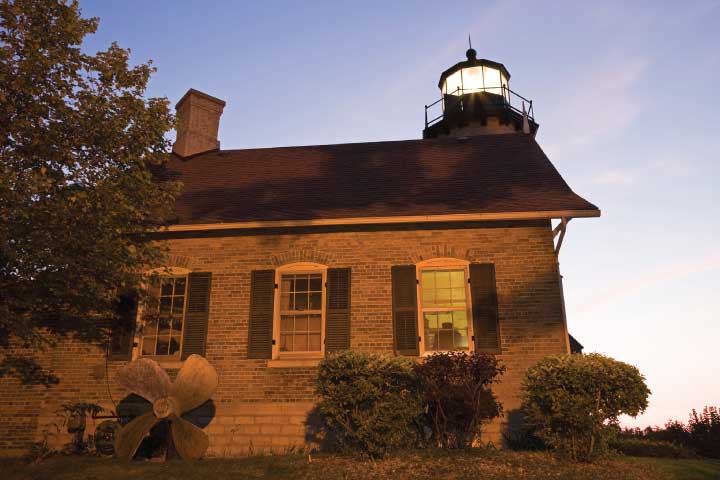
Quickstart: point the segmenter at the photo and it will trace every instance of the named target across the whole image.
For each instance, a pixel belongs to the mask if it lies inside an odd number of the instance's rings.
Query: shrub
[[[569,455],[574,459],[590,460],[597,453],[606,450],[609,431],[608,422],[617,422],[620,414],[636,416],[645,410],[650,392],[645,383],[644,378],[636,367],[599,354],[583,355],[564,355],[548,357],[527,371],[523,386],[523,407],[529,427],[550,447]]]
[[[643,429],[636,428],[623,430],[618,434],[623,438],[645,439],[649,440],[671,442],[695,451],[699,455],[712,458],[720,458],[720,408],[713,406],[707,406],[699,413],[693,408],[687,425],[677,420],[668,421],[664,427],[647,427]]]
[[[489,388],[504,371],[504,367],[500,366],[493,355],[460,352],[436,353],[428,357],[421,363],[415,365],[414,370],[421,381],[427,409],[427,419],[435,443],[442,448],[463,448],[471,446],[481,432],[482,422],[500,416],[502,408]]]
[[[371,457],[379,457],[392,450],[413,445],[418,440],[418,428],[423,412],[418,380],[413,371],[411,360],[398,357],[391,357],[348,351],[327,356],[320,364],[317,381],[317,391],[321,398],[317,408],[324,421],[325,433],[333,438],[337,447],[343,452],[360,452]]]
[[[692,458],[694,455],[692,451],[685,447],[680,445],[665,441],[636,438],[619,437],[610,442],[610,447],[620,453],[630,456],[668,458]]]

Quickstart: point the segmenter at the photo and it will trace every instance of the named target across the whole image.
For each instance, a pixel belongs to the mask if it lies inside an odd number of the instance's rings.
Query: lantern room
[[[442,136],[467,136],[485,134],[512,133],[522,133],[535,134],[538,126],[533,117],[532,101],[525,98],[510,89],[509,84],[510,74],[503,64],[485,59],[477,59],[476,51],[471,48],[466,51],[467,60],[460,62],[446,70],[441,74],[438,86],[440,90],[440,99],[425,107],[425,128],[422,138],[434,138]]]

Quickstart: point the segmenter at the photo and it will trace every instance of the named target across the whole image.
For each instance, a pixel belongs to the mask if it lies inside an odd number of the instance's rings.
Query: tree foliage
[[[112,316],[117,289],[135,289],[142,266],[156,263],[163,253],[158,246],[147,241],[147,227],[168,221],[177,185],[154,183],[150,169],[161,164],[170,144],[165,136],[174,122],[166,98],[145,98],[147,84],[154,69],[151,62],[130,66],[129,52],[114,43],[105,50],[90,55],[81,49],[84,38],[98,29],[98,19],[82,17],[77,2],[58,0],[0,0],[0,337],[7,348],[13,337],[24,343],[40,341],[39,327],[47,325],[100,339],[101,332],[94,328],[98,316]]]
[[[528,424],[547,445],[566,453],[575,459],[587,460],[606,447],[610,430],[607,424],[616,422],[622,413],[635,417],[647,408],[650,391],[646,385],[644,377],[636,367],[596,353],[585,355],[564,355],[548,357],[528,370],[523,385],[523,408]]]
[[[422,362],[415,365],[414,370],[422,382],[422,388],[427,408],[427,419],[436,445],[443,448],[464,448],[471,447],[480,434],[483,422],[501,415],[502,409],[491,389],[492,384],[496,383],[505,370],[493,355],[461,352],[446,352],[430,355]]]

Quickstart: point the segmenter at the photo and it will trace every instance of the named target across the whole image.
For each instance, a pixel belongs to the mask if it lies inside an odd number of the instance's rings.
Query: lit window
[[[182,336],[184,320],[187,283],[187,276],[172,277],[164,276],[155,276],[150,284],[148,297],[141,312],[143,323],[141,337],[141,354],[148,356],[179,356],[182,343]]]
[[[468,318],[467,285],[467,276],[465,268],[455,269],[433,269],[421,269],[420,298],[422,329],[424,333],[424,350],[430,351],[468,350],[470,333]]]
[[[280,352],[322,352],[323,296],[323,272],[316,273],[285,273],[281,275],[280,288],[280,326],[279,330],[280,338]]]

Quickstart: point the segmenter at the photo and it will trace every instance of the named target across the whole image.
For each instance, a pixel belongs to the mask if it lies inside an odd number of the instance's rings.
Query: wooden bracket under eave
[[[553,238],[557,237],[558,233],[560,235],[555,249],[556,256],[559,254],[566,231],[567,225],[572,218],[573,217],[561,217],[561,221],[555,228],[553,231]]]

